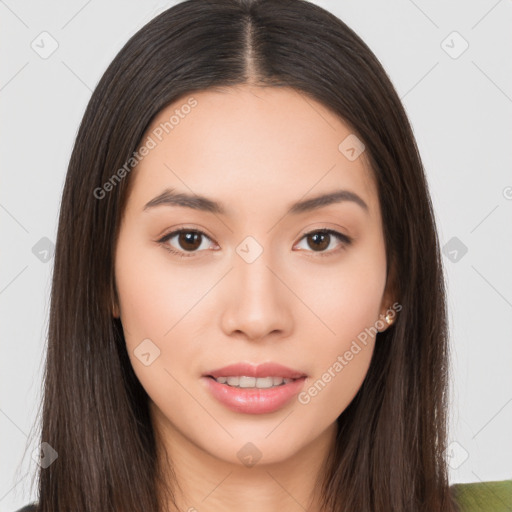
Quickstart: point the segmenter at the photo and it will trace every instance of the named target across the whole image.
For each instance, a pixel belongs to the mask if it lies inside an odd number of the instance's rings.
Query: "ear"
[[[403,308],[398,304],[397,284],[395,266],[391,265],[386,284],[386,286],[381,303],[379,318],[379,325],[385,324],[378,332],[383,332],[389,328],[396,320],[397,313]]]
[[[112,315],[114,318],[118,318],[120,317],[120,313],[119,308],[116,302],[112,305],[111,312],[112,310]]]

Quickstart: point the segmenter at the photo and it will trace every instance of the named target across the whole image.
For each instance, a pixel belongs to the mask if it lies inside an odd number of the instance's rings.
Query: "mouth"
[[[254,365],[247,363],[239,363],[214,370],[203,375],[202,380],[210,393],[222,404],[231,410],[239,413],[254,414],[262,414],[276,411],[288,404],[304,385],[307,375],[302,372],[274,363],[267,363],[260,365]]]

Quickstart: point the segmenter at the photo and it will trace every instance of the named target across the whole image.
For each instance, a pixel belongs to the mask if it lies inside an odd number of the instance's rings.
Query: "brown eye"
[[[178,256],[185,257],[195,256],[196,253],[202,252],[202,250],[208,248],[208,243],[204,244],[204,240],[210,240],[206,234],[200,231],[189,229],[180,229],[172,232],[166,235],[159,241],[164,247],[168,251]]]
[[[318,253],[319,256],[327,256],[338,252],[344,249],[352,243],[352,239],[348,236],[331,229],[320,229],[304,234],[301,240],[305,239],[307,246],[307,252],[311,252]],[[338,248],[336,248],[336,243],[330,250],[326,250],[332,245],[333,240],[338,242]]]

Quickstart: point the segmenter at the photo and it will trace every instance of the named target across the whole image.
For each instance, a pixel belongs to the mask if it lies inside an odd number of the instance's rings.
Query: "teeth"
[[[293,379],[278,377],[267,377],[259,378],[244,376],[230,376],[228,377],[219,377],[214,379],[218,382],[234,387],[247,388],[258,388],[263,389],[277,386],[291,382]]]

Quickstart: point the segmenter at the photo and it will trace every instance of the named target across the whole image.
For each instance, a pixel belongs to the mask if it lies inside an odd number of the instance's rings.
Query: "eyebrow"
[[[163,205],[184,207],[226,216],[227,211],[221,203],[200,195],[178,192],[171,188],[167,188],[160,194],[148,202],[143,209],[145,211]],[[358,205],[367,212],[370,210],[367,204],[360,196],[353,192],[346,190],[337,190],[332,192],[322,194],[306,200],[298,201],[290,205],[287,214],[298,214],[322,208],[332,204],[350,201]]]

